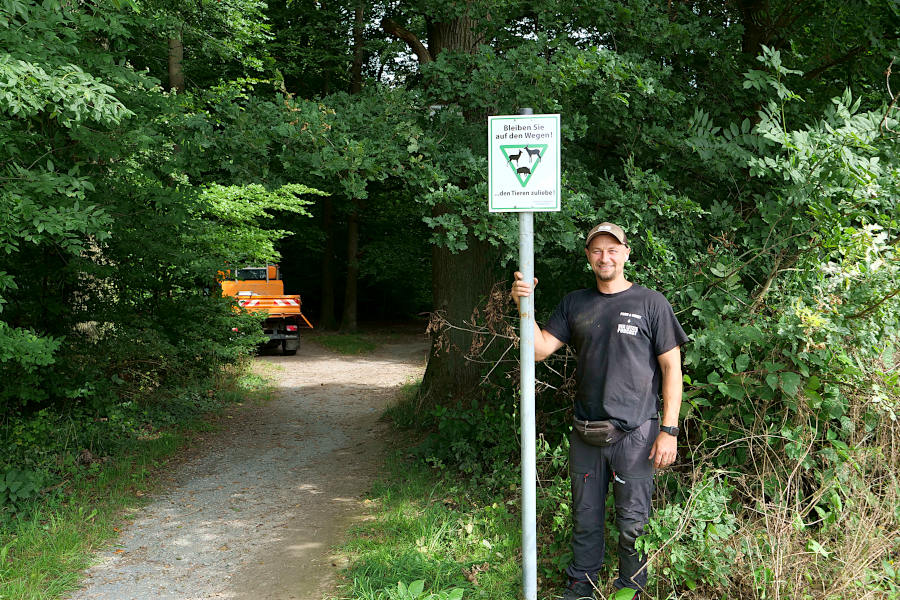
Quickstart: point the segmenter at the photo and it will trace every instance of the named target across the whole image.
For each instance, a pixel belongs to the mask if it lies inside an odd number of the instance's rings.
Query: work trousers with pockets
[[[619,574],[614,584],[616,588],[644,589],[647,581],[646,558],[635,550],[635,541],[650,518],[654,468],[648,457],[658,433],[658,421],[652,418],[610,446],[599,447],[586,444],[574,430],[570,435],[570,473],[574,512],[573,559],[566,571],[571,578],[578,580],[589,580],[595,583],[605,555],[605,510],[607,491],[612,480],[619,539],[618,544]]]

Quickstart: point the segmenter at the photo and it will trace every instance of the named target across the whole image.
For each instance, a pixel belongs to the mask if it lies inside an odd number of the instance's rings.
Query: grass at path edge
[[[519,516],[503,503],[480,503],[467,498],[467,485],[446,481],[411,462],[400,450],[388,458],[383,479],[374,485],[366,504],[372,508],[374,519],[351,530],[341,552],[347,555],[350,565],[343,574],[346,583],[335,598],[361,600],[438,600],[457,598],[460,590],[464,599],[475,598],[506,600],[520,596],[520,570],[518,560],[520,541]],[[425,583],[421,596],[403,592],[403,587],[420,580]]]
[[[461,592],[463,599],[507,600],[521,596],[520,569],[520,524],[516,501],[485,497],[475,481],[459,478],[457,474],[432,469],[409,454],[409,449],[417,441],[409,431],[395,430],[396,447],[390,451],[384,469],[365,500],[373,518],[349,531],[348,540],[339,550],[350,563],[342,573],[344,582],[335,599],[372,600],[446,600],[458,598]],[[417,385],[406,385],[400,403],[387,411],[387,416],[397,423],[411,423]],[[416,581],[423,581],[423,590],[417,594],[409,590]]]
[[[214,405],[218,408],[206,415],[184,416],[180,422],[151,436],[136,439],[127,451],[92,465],[77,477],[65,484],[65,491],[47,492],[24,512],[0,525],[0,600],[52,600],[76,589],[95,552],[106,546],[117,536],[122,525],[132,518],[158,487],[162,467],[178,456],[177,452],[189,446],[197,433],[217,429],[211,418],[228,406],[246,401],[263,400],[269,397],[271,389],[260,377],[236,373],[232,376],[216,378]],[[203,388],[210,387],[210,382],[203,382]]]

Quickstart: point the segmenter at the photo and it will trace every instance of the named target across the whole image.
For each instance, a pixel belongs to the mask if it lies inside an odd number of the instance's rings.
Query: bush
[[[732,488],[715,473],[705,473],[703,479],[691,486],[688,498],[681,502],[669,502],[654,514],[645,529],[645,533],[636,541],[636,547],[649,557],[649,563],[657,574],[664,576],[675,588],[695,589],[700,581],[717,586],[731,574],[736,553],[732,539],[737,529],[737,518],[730,508]]]
[[[14,513],[22,509],[27,502],[38,496],[44,478],[41,474],[33,471],[13,469],[8,469],[4,472],[0,472],[0,521],[2,521],[8,511]]]
[[[94,408],[75,403],[67,407],[47,407],[33,413],[8,415],[0,425],[0,514],[10,515],[29,510],[32,501],[40,498],[42,486],[48,486],[56,494],[64,494],[67,487],[58,484],[95,476],[110,458],[129,452],[137,444],[172,434],[174,429],[192,421],[202,414],[217,410],[226,403],[241,400],[249,393],[259,393],[261,385],[256,376],[242,374],[244,367],[239,365],[208,377],[165,387],[153,387],[150,394],[134,394],[134,399],[103,403]]]
[[[483,481],[487,490],[495,490],[505,487],[518,479],[518,471],[509,467],[517,462],[519,451],[517,435],[518,425],[518,414],[514,406],[510,406],[508,394],[505,402],[503,397],[488,398],[473,402],[466,407],[461,401],[451,408],[440,406],[431,409],[426,420],[436,430],[417,446],[414,452],[429,464],[439,469],[450,468],[456,470],[467,476],[476,477]]]

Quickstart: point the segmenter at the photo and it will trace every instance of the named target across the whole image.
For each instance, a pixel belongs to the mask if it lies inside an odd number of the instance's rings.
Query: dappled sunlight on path
[[[138,512],[113,548],[103,553],[100,563],[88,570],[84,588],[71,596],[71,600],[148,598],[187,600],[213,598],[268,600],[318,600],[333,585],[335,570],[331,550],[362,511],[360,501],[380,465],[386,425],[378,419],[403,384],[422,376],[427,347],[424,337],[406,337],[363,357],[341,357],[306,341],[295,357],[261,356],[254,367],[265,371],[276,383],[276,398],[263,404],[246,404],[228,415],[226,429],[205,439],[170,475],[166,493]]]

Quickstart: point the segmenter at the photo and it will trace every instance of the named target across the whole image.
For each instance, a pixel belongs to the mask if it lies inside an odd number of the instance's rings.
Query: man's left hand
[[[657,469],[666,467],[672,464],[675,460],[677,456],[677,438],[664,432],[660,432],[657,437],[653,445],[649,458]]]

